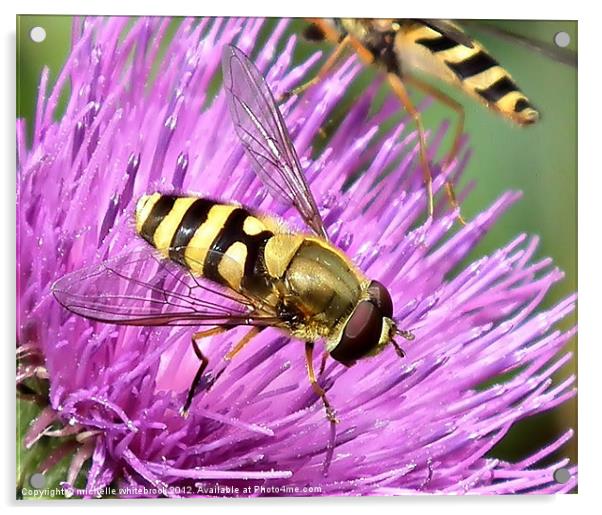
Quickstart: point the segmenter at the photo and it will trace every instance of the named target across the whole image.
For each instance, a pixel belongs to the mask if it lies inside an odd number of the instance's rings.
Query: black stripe
[[[240,240],[242,229],[242,225],[248,214],[243,208],[236,208],[230,213],[223,226],[211,245],[210,252],[207,253],[203,269],[204,276],[219,283],[225,283],[218,270],[222,257],[231,245]]]
[[[203,269],[203,275],[209,279],[222,284],[227,283],[219,273],[218,269],[223,255],[236,241],[245,244],[247,255],[243,268],[243,279],[252,279],[265,268],[264,261],[264,249],[267,242],[273,233],[269,231],[265,231],[253,236],[246,234],[243,229],[245,220],[252,215],[243,208],[237,208],[230,213],[222,228],[212,243],[210,251],[207,255]]]
[[[190,242],[198,228],[207,221],[208,214],[210,210],[216,203],[210,199],[198,198],[190,205],[179,224],[173,235],[170,245],[169,255],[171,259],[187,267],[184,255],[186,248]]]
[[[144,222],[141,229],[140,234],[147,242],[154,246],[153,236],[160,223],[169,213],[173,207],[174,204],[177,197],[173,195],[162,195],[157,201],[152,208],[148,216]]]
[[[495,103],[500,99],[509,93],[515,91],[519,91],[517,86],[508,76],[504,76],[484,90],[476,90],[479,95],[489,102]]]
[[[523,111],[524,110],[532,107],[530,103],[524,98],[521,98],[516,101],[514,108],[514,111],[518,113]]]
[[[490,56],[484,52],[480,51],[463,61],[455,63],[446,61],[446,63],[459,79],[464,80],[470,77],[478,74],[499,64]]]
[[[244,275],[244,279],[250,279],[265,272],[265,263],[264,256],[265,247],[268,241],[274,234],[270,231],[263,231],[253,236],[246,235],[245,243],[247,250],[247,255],[245,264]]]
[[[441,36],[434,38],[423,38],[416,40],[416,43],[423,46],[432,52],[435,53],[451,49],[459,45],[457,42],[445,36]]]

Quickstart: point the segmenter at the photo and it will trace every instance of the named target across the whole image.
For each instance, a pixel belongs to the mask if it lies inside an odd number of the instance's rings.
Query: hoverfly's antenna
[[[414,335],[411,331],[399,329],[400,328],[396,327],[395,332],[397,334],[401,336],[405,339],[409,341],[411,341],[415,339]]]

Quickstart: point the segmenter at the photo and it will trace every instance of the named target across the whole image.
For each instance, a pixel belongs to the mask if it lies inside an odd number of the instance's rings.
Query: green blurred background
[[[551,256],[557,265],[566,272],[566,277],[546,298],[545,305],[550,306],[577,290],[577,73],[575,69],[510,43],[481,33],[475,29],[470,31],[509,71],[542,115],[541,121],[533,127],[518,128],[498,117],[459,92],[434,81],[444,91],[463,103],[466,111],[466,131],[470,136],[470,144],[474,153],[466,171],[464,180],[477,180],[476,188],[462,206],[464,215],[470,219],[507,189],[523,190],[524,196],[494,227],[471,256],[470,260],[501,246],[522,232],[541,236],[538,257]],[[50,86],[54,83],[69,50],[71,34],[71,18],[64,16],[22,16],[17,19],[17,97],[17,116],[25,118],[31,131],[39,78],[42,66],[50,68]],[[503,459],[517,459],[551,441],[569,427],[577,429],[577,400],[573,399],[554,410],[517,424],[491,454]],[[572,37],[569,48],[576,49],[578,23],[571,21],[496,21],[495,25],[551,43],[556,32],[565,31]],[[442,106],[435,104],[426,111],[423,118],[426,128],[434,128],[444,119],[454,120],[454,113]],[[569,457],[573,463],[577,461],[577,435],[550,459]],[[296,56],[300,60],[319,47],[328,53],[331,47],[301,41]],[[34,43],[28,34],[34,26],[44,26],[47,36],[43,43]],[[575,360],[556,376],[558,380],[576,372],[576,340],[569,347],[575,354]],[[354,86],[358,92],[375,75],[368,70]],[[300,33],[306,23],[296,19],[289,27],[289,32]],[[576,324],[576,313],[560,325],[565,330]]]

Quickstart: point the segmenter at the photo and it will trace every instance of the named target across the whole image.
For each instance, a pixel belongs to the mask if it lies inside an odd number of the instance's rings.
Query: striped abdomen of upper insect
[[[355,36],[373,54],[375,61],[383,66],[387,71],[403,76],[404,71],[421,70],[460,88],[492,110],[520,125],[534,124],[539,119],[539,114],[519,88],[507,70],[501,66],[484,48],[478,41],[471,40],[472,47],[467,46],[427,25],[419,21],[407,19],[342,19],[333,23],[342,36],[349,33]],[[461,31],[459,27],[450,23],[456,30]]]
[[[456,83],[469,94],[504,116],[521,125],[536,123],[539,117],[538,112],[533,108],[528,99],[521,91],[507,70],[501,66],[483,47],[478,41],[472,40],[472,48],[459,43],[434,29],[416,21],[401,21],[399,25],[399,34],[395,40],[401,53],[402,64],[407,59],[413,59],[418,50],[424,49],[425,54],[432,56],[434,71],[450,83]],[[429,67],[428,62],[425,66],[427,72]]]
[[[138,234],[165,256],[198,275],[258,300],[257,310],[269,305],[282,322],[281,326],[298,338],[314,341],[324,337],[331,355],[343,363],[349,363],[361,357],[379,352],[392,338],[395,328],[391,318],[393,310],[391,299],[386,289],[376,281],[369,282],[340,250],[321,238],[287,231],[278,220],[253,213],[240,205],[220,203],[204,198],[156,193],[140,198],[136,211],[136,227]]]

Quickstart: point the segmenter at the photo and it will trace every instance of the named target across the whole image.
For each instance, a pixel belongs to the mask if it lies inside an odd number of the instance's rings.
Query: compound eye
[[[362,301],[358,305],[349,319],[344,329],[341,339],[333,351],[330,353],[333,358],[343,363],[348,363],[367,355],[377,347],[379,342],[382,328],[382,316],[379,308],[369,301]]]
[[[393,318],[393,305],[392,300],[387,288],[378,281],[372,281],[368,288],[368,292],[372,301],[380,311],[383,317]]]

